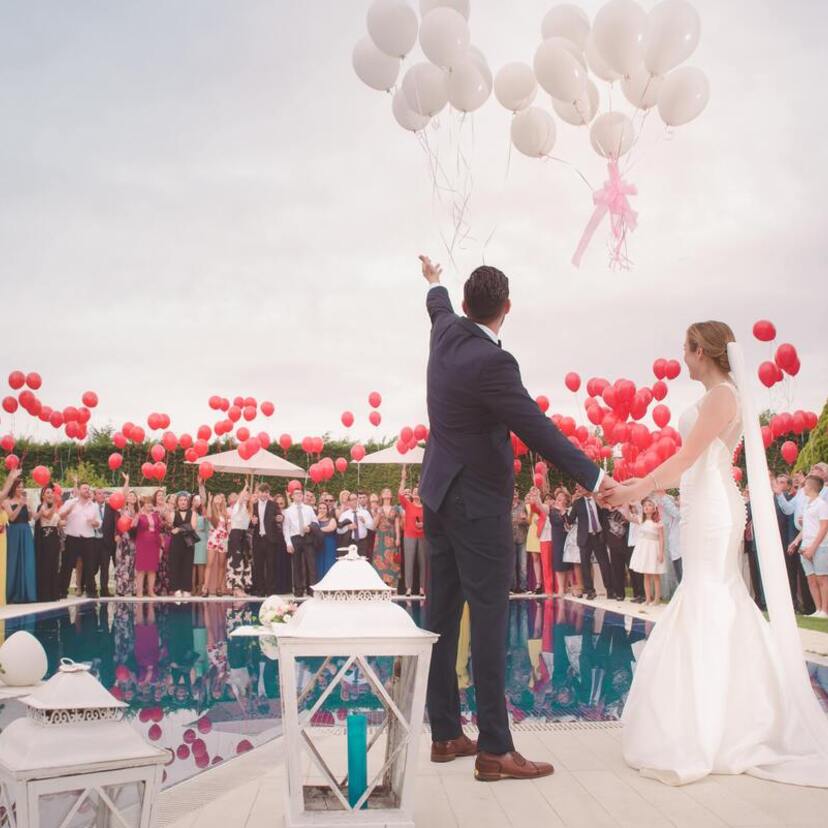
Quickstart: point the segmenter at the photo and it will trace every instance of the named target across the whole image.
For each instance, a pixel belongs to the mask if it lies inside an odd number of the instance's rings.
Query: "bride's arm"
[[[618,492],[615,496],[611,494],[607,496],[608,504],[613,505],[642,499],[655,490],[673,488],[680,482],[682,474],[690,468],[708,447],[732,421],[736,414],[736,399],[732,390],[724,386],[719,386],[711,390],[702,401],[697,421],[687,438],[678,452],[663,463],[652,473],[628,486],[618,487]]]

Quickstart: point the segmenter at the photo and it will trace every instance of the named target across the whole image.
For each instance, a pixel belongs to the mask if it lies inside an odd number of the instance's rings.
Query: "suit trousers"
[[[252,541],[252,586],[251,591],[253,595],[262,596],[267,596],[275,593],[276,583],[276,559],[277,545],[275,541],[270,540],[265,536],[260,535],[254,530]]]
[[[295,597],[302,597],[308,589],[316,580],[316,570],[314,541],[311,533],[303,536],[293,536],[290,541],[294,551],[292,556],[293,590]]]
[[[430,556],[430,572],[427,603],[428,629],[441,635],[433,649],[426,702],[434,741],[447,741],[461,736],[461,711],[456,666],[459,630],[465,600],[469,604],[471,649],[478,712],[479,750],[501,755],[513,750],[505,698],[505,679],[510,587],[514,568],[514,546],[510,511],[473,520],[468,517],[459,482],[455,480],[448,490],[440,510],[436,512],[424,505],[424,528]]]
[[[785,549],[785,560],[793,604],[796,611],[805,614],[812,614],[816,608],[807,582],[807,578],[801,565],[799,554],[788,555]]]
[[[594,553],[599,565],[601,575],[607,590],[611,590],[612,580],[608,553],[606,544],[601,533],[588,533],[585,546],[580,546],[582,575],[585,592],[594,592],[594,586],[592,568],[592,554]]]
[[[625,541],[622,537],[619,542],[609,543],[609,552],[611,564],[611,582],[607,586],[609,596],[613,595],[623,601],[626,593],[626,575],[625,571],[628,560],[627,549]]]
[[[110,545],[102,538],[95,540],[98,556],[98,563],[100,574],[100,591],[102,596],[109,594],[109,583],[110,561],[114,563],[116,546],[114,542]]]
[[[77,560],[80,559],[82,566],[81,574],[82,582],[78,587],[89,596],[96,595],[95,576],[97,569],[96,539],[72,536],[66,536],[61,565],[59,581],[61,597],[67,595],[73,569]]]
[[[414,582],[414,564],[416,558],[418,569],[418,578],[421,591],[425,592],[426,563],[425,537],[403,537],[405,582],[406,590],[412,591]]]

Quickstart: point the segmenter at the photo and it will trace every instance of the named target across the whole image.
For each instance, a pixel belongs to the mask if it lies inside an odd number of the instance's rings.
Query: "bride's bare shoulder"
[[[738,408],[736,389],[729,383],[722,383],[709,390],[701,400],[700,414],[709,415],[731,419],[736,415]]]

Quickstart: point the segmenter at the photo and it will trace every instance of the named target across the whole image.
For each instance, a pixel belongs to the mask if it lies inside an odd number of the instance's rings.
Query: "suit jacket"
[[[420,480],[420,495],[427,507],[434,511],[439,509],[452,482],[459,477],[466,513],[472,519],[510,512],[514,487],[514,460],[510,430],[528,446],[590,490],[596,485],[600,471],[540,410],[522,384],[518,363],[513,356],[499,347],[472,320],[454,314],[447,290],[439,285],[428,291],[427,307],[432,323],[427,379],[427,395],[430,430]]]
[[[281,524],[276,524],[277,509],[276,504],[271,500],[267,500],[265,507],[265,515],[264,519],[265,535],[267,542],[276,543],[282,532]],[[260,527],[258,523],[252,527],[254,540],[260,537]],[[253,517],[259,518],[258,498],[253,503]]]
[[[577,542],[579,547],[586,546],[589,529],[589,520],[587,512],[586,498],[582,497],[575,501],[570,511],[573,520],[577,518]],[[603,537],[607,536],[603,533],[608,532],[608,515],[606,510],[600,507],[595,503],[598,518],[599,530]]]
[[[119,517],[120,513],[112,509],[107,501],[105,504],[101,528],[102,539],[106,548],[114,548],[115,544],[116,524]]]

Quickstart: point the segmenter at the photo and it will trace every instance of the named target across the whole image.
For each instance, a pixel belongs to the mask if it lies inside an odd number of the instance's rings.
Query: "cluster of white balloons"
[[[539,86],[551,96],[554,111],[563,121],[577,126],[590,125],[590,141],[596,153],[615,161],[633,146],[635,134],[633,121],[623,112],[612,111],[597,115],[601,96],[591,74],[611,84],[619,80],[625,99],[642,112],[656,106],[662,120],[669,126],[682,126],[700,115],[709,100],[709,83],[701,69],[681,65],[695,50],[699,42],[700,22],[698,13],[688,0],[661,0],[648,15],[635,0],[611,0],[598,11],[592,24],[584,11],[574,4],[553,5],[541,23],[542,42],[534,54],[533,66],[518,62],[501,67],[495,78],[494,91],[499,102],[514,114],[511,129],[512,144],[521,152],[534,158],[548,155],[555,143],[556,129],[552,114],[534,103]]]
[[[382,91],[391,91],[397,83],[402,61],[418,41],[427,60],[415,63],[408,68],[393,96],[392,111],[396,120],[404,129],[417,132],[425,128],[433,118],[449,104],[462,113],[475,111],[484,104],[491,94],[493,83],[492,73],[482,52],[472,45],[469,26],[470,0],[419,0],[420,22],[412,7],[403,0],[372,0],[366,18],[368,34],[355,45],[352,56],[353,66],[359,78],[371,88]]]

